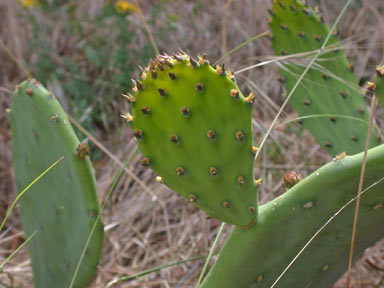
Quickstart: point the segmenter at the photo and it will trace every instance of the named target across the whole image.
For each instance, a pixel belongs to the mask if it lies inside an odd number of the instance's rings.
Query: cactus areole
[[[257,187],[253,175],[254,155],[253,151],[252,110],[253,97],[244,97],[239,89],[232,72],[226,72],[224,66],[219,66],[215,69],[211,67],[205,55],[195,60],[182,52],[173,56],[160,55],[144,69],[139,80],[134,81],[133,94],[125,95],[132,108],[132,115],[128,114],[124,117],[130,123],[143,156],[142,165],[149,166],[160,176],[163,183],[177,192],[211,216],[225,222],[244,227],[252,226],[257,220]]]

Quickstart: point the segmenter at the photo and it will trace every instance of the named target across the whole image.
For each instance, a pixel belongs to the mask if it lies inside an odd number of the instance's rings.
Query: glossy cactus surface
[[[308,129],[324,150],[334,156],[344,151],[349,155],[363,151],[369,120],[369,114],[353,71],[353,65],[348,62],[342,49],[337,31],[333,31],[326,48],[331,50],[322,53],[295,91],[289,102],[300,116],[304,117],[301,121],[304,128]],[[273,2],[270,24],[272,34],[271,41],[276,55],[285,56],[319,50],[330,31],[324,22],[321,14],[296,0],[280,0]],[[299,57],[282,60],[280,68],[280,82],[284,83],[286,89],[289,93],[313,56],[304,57]],[[375,131],[373,131],[370,148],[379,144]]]
[[[63,156],[65,157],[57,166],[29,189],[21,198],[19,203],[22,222],[26,237],[36,231],[35,235],[28,244],[34,276],[35,287],[69,287],[81,254],[99,212],[99,207],[93,170],[87,156],[89,152],[88,146],[79,142],[61,106],[51,93],[35,80],[28,80],[19,85],[14,93],[10,116],[12,136],[12,150],[17,191],[21,191],[25,187],[56,160]],[[73,287],[84,287],[96,274],[103,238],[103,224],[99,221],[85,254]]]
[[[256,220],[257,210],[257,187],[253,174],[254,153],[252,128],[251,123],[253,95],[245,98],[237,86],[233,74],[226,72],[222,65],[213,69],[204,55],[195,60],[183,53],[172,56],[160,55],[145,68],[140,79],[134,82],[133,94],[125,95],[132,106],[132,114],[124,115],[131,125],[143,156],[142,165],[149,166],[161,177],[161,181],[211,216],[223,221],[240,226],[250,225]]]

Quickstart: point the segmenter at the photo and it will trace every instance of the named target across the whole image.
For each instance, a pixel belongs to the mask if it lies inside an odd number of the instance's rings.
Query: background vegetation
[[[52,91],[69,114],[100,142],[95,143],[91,137],[77,130],[78,136],[90,144],[92,151],[91,157],[97,174],[100,201],[103,201],[119,168],[115,159],[124,162],[135,147],[131,131],[120,117],[129,108],[119,95],[130,88],[132,78],[139,75],[138,65],[144,66],[155,53],[142,18],[144,17],[160,52],[172,53],[181,48],[190,54],[207,53],[213,63],[225,53],[248,39],[269,29],[267,20],[270,1],[262,0],[225,1],[147,0],[140,1],[141,10],[134,1],[90,0],[79,1],[73,0],[1,0],[0,5],[0,41],[8,47],[24,67]],[[106,237],[98,275],[91,287],[102,287],[116,276],[133,274],[155,266],[206,254],[217,232],[219,221],[205,219],[205,215],[176,194],[155,181],[153,172],[138,165],[141,156],[137,154],[129,169],[145,183],[147,190],[140,187],[127,172],[116,188],[104,214]],[[296,124],[290,124],[273,131],[267,147],[255,165],[255,176],[263,178],[261,189],[261,202],[266,202],[282,193],[281,180],[283,173],[294,169],[306,175],[331,159],[310,136]],[[384,43],[384,2],[379,0],[356,0],[341,21],[339,29],[347,53],[354,64],[356,74],[362,83],[371,78],[376,65],[382,63]],[[26,78],[26,74],[9,56],[4,49],[0,49],[0,217],[2,219],[16,195],[13,177],[11,153],[11,138],[7,114],[14,86]],[[266,132],[283,100],[277,67],[271,63],[240,74],[236,77],[244,93],[251,91],[258,95],[254,110],[254,130],[257,141]],[[154,273],[133,281],[120,283],[118,287],[193,287],[203,264],[202,259]],[[354,287],[384,287],[384,254],[383,243],[377,243],[355,267]],[[273,52],[268,38],[262,38],[247,45],[226,59],[226,66],[236,71],[271,58]],[[24,248],[9,262],[0,276],[0,285],[7,287],[30,287],[32,275],[27,252]],[[24,239],[19,217],[14,212],[0,236],[0,262],[19,246]],[[308,2],[322,9],[326,23],[332,24],[345,1],[314,0]],[[289,107],[284,113],[281,122],[295,118],[296,114]],[[380,108],[377,112],[377,119],[383,119],[384,110]],[[109,155],[103,151],[102,146],[110,151]],[[231,228],[226,227],[226,236]],[[342,278],[336,286],[343,284]]]

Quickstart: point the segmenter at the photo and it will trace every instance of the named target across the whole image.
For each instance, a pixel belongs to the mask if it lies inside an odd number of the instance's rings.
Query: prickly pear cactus
[[[252,128],[251,123],[253,95],[244,97],[237,86],[233,74],[226,72],[223,66],[212,68],[204,55],[196,61],[183,53],[172,56],[165,55],[159,56],[146,67],[141,76],[134,84],[133,93],[125,96],[132,105],[133,115],[125,115],[133,130],[139,147],[143,155],[142,165],[151,167],[160,176],[160,180],[211,216],[223,221],[240,226],[250,225],[256,220],[257,210],[257,187],[253,174],[254,153]]]
[[[21,217],[26,236],[31,235],[36,230],[37,232],[28,245],[34,275],[35,287],[49,287],[68,288],[89,234],[99,212],[99,208],[93,171],[89,160],[87,156],[89,149],[85,144],[81,144],[75,135],[61,106],[45,88],[35,80],[27,80],[16,88],[11,109],[12,149],[17,190],[20,191],[39,175],[57,159],[64,155],[63,160],[51,171],[29,189],[21,198],[19,202]],[[101,250],[103,235],[103,226],[100,220],[84,256],[77,278],[73,287],[84,287],[95,275]]]
[[[376,78],[372,85],[372,92],[375,93],[378,98],[381,105],[384,106],[384,65],[381,65],[376,68]]]
[[[337,31],[334,31],[326,47],[335,49],[321,55],[306,75],[290,100],[292,106],[300,116],[323,115],[329,116],[302,119],[302,125],[310,131],[320,145],[329,153],[334,156],[344,151],[348,154],[353,154],[363,151],[368,127],[369,117],[365,102],[360,93],[356,79],[353,72],[353,65],[349,64],[341,47]],[[329,28],[323,21],[321,14],[296,0],[279,0],[272,3],[270,25],[272,32],[271,40],[276,55],[291,55],[320,49],[329,32]],[[281,77],[280,81],[284,84],[287,91],[289,93],[313,56],[304,61],[299,59],[280,62],[283,66],[280,70]],[[371,147],[378,146],[379,142],[373,130],[371,142]]]
[[[252,227],[246,230],[234,229],[220,253],[217,261],[200,288],[243,288],[270,287],[293,259],[317,231],[344,205],[356,195],[363,158],[363,153],[353,156],[339,157],[301,181],[284,194],[259,208],[259,217],[257,223]],[[317,288],[330,287],[347,270],[355,203],[348,206],[316,237],[288,271],[277,284],[275,288],[287,288],[296,287]],[[384,187],[383,174],[384,144],[374,148],[370,149],[368,153],[364,187],[368,187],[376,182],[379,182],[368,190],[361,198],[358,227],[356,238],[355,259],[359,258],[367,247],[372,245],[384,236],[383,224],[384,220]]]

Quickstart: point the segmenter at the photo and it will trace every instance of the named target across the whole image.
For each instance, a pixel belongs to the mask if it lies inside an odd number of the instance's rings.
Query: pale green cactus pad
[[[17,191],[21,191],[25,187],[55,161],[64,155],[64,159],[22,196],[19,203],[22,222],[26,237],[36,231],[35,235],[28,244],[34,276],[35,287],[60,288],[68,288],[88,237],[99,213],[99,207],[93,170],[87,156],[89,151],[88,146],[79,142],[62,108],[56,99],[39,83],[35,80],[27,80],[16,88],[11,109],[12,151]],[[85,254],[73,287],[84,287],[96,274],[103,238],[103,224],[99,221]]]
[[[335,49],[321,55],[306,75],[290,100],[290,103],[299,115],[304,117],[302,121],[303,127],[309,130],[319,144],[329,153],[334,156],[344,151],[349,155],[363,151],[368,128],[369,114],[353,71],[353,65],[349,64],[341,47],[338,32],[334,30],[326,48]],[[320,49],[329,32],[329,28],[323,22],[321,14],[296,0],[280,0],[273,2],[270,25],[272,32],[272,43],[276,55],[290,55],[312,51]],[[297,59],[282,61],[280,71],[281,76],[280,81],[284,83],[288,94],[308,64],[313,55],[304,60]],[[370,147],[377,146],[380,142],[373,130]],[[320,117],[306,118],[317,115],[328,115]]]

